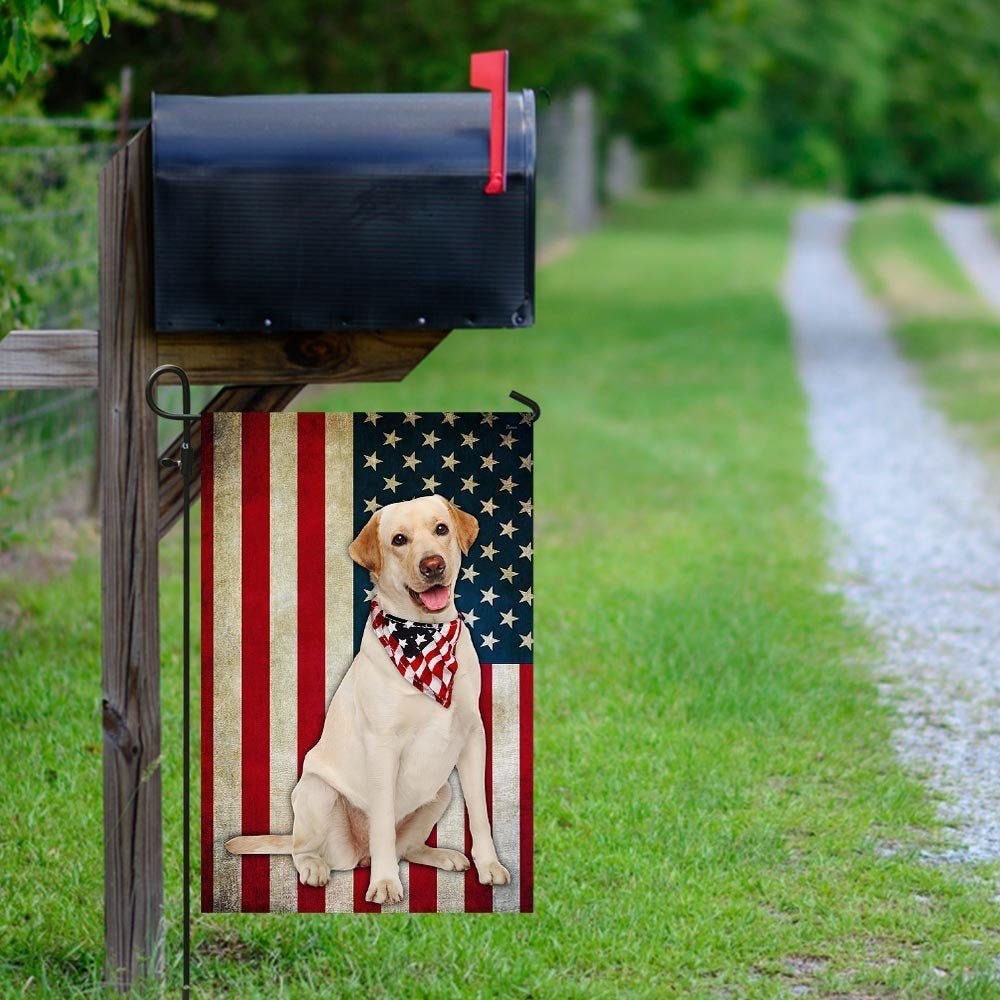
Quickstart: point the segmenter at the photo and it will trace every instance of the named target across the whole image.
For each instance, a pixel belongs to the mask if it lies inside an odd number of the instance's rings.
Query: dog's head
[[[478,533],[478,520],[437,494],[387,505],[374,514],[349,547],[349,554],[356,563],[370,571],[378,589],[380,601],[388,612],[413,620],[440,621],[454,616],[453,597],[462,555],[468,552]]]

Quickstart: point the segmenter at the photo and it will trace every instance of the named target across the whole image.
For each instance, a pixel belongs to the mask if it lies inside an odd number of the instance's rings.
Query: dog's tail
[[[232,855],[259,855],[292,854],[292,835],[259,835],[257,836],[242,836],[231,839],[225,843],[226,850]]]

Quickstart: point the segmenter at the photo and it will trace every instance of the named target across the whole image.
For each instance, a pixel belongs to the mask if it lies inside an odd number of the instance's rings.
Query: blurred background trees
[[[606,129],[633,137],[647,153],[651,179],[665,184],[775,182],[860,196],[887,191],[926,191],[960,199],[981,200],[1000,195],[1000,5],[988,0],[838,0],[837,4],[800,0],[455,0],[235,0],[213,4],[190,0],[8,0],[0,49],[9,49],[3,68],[10,98],[17,87],[41,91],[50,113],[78,113],[113,94],[122,64],[135,67],[137,96],[153,90],[206,93],[465,89],[468,52],[497,46],[512,49],[513,86],[545,86],[555,94],[584,83],[597,94]]]

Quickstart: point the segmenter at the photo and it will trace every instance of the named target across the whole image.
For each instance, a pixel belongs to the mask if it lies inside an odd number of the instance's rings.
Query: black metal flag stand
[[[200,414],[191,414],[190,384],[186,372],[178,366],[164,365],[157,368],[148,376],[146,384],[146,401],[150,408],[161,418],[183,421],[182,442],[179,459],[160,458],[161,466],[178,468],[183,478],[183,506],[182,511],[183,551],[183,746],[183,908],[182,926],[183,946],[182,996],[186,999],[190,996],[191,946],[190,875],[191,870],[190,819],[190,555],[190,487],[193,470],[193,458],[190,439],[192,422],[200,420]],[[161,375],[170,373],[176,376],[181,383],[183,413],[177,414],[163,410],[156,402],[156,384]]]

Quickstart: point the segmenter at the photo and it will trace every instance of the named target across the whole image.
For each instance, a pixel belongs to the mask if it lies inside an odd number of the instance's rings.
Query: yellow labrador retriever
[[[507,884],[510,874],[498,859],[489,822],[485,792],[485,733],[478,707],[481,683],[479,661],[467,628],[457,622],[454,592],[463,552],[467,554],[478,533],[478,521],[437,494],[388,505],[375,513],[348,549],[353,560],[371,572],[378,608],[369,618],[359,651],[331,701],[321,739],[305,756],[302,775],[292,794],[293,828],[291,836],[241,836],[225,844],[231,854],[291,854],[302,884],[325,886],[331,869],[348,870],[371,863],[371,874],[366,901],[393,904],[404,898],[397,865],[400,859],[450,870],[468,870],[469,860],[458,850],[428,846],[425,841],[450,801],[449,774],[457,766],[469,816],[473,858],[481,884]],[[430,635],[455,636],[446,689],[439,679],[430,686],[406,677],[393,658],[391,633],[422,628]]]

